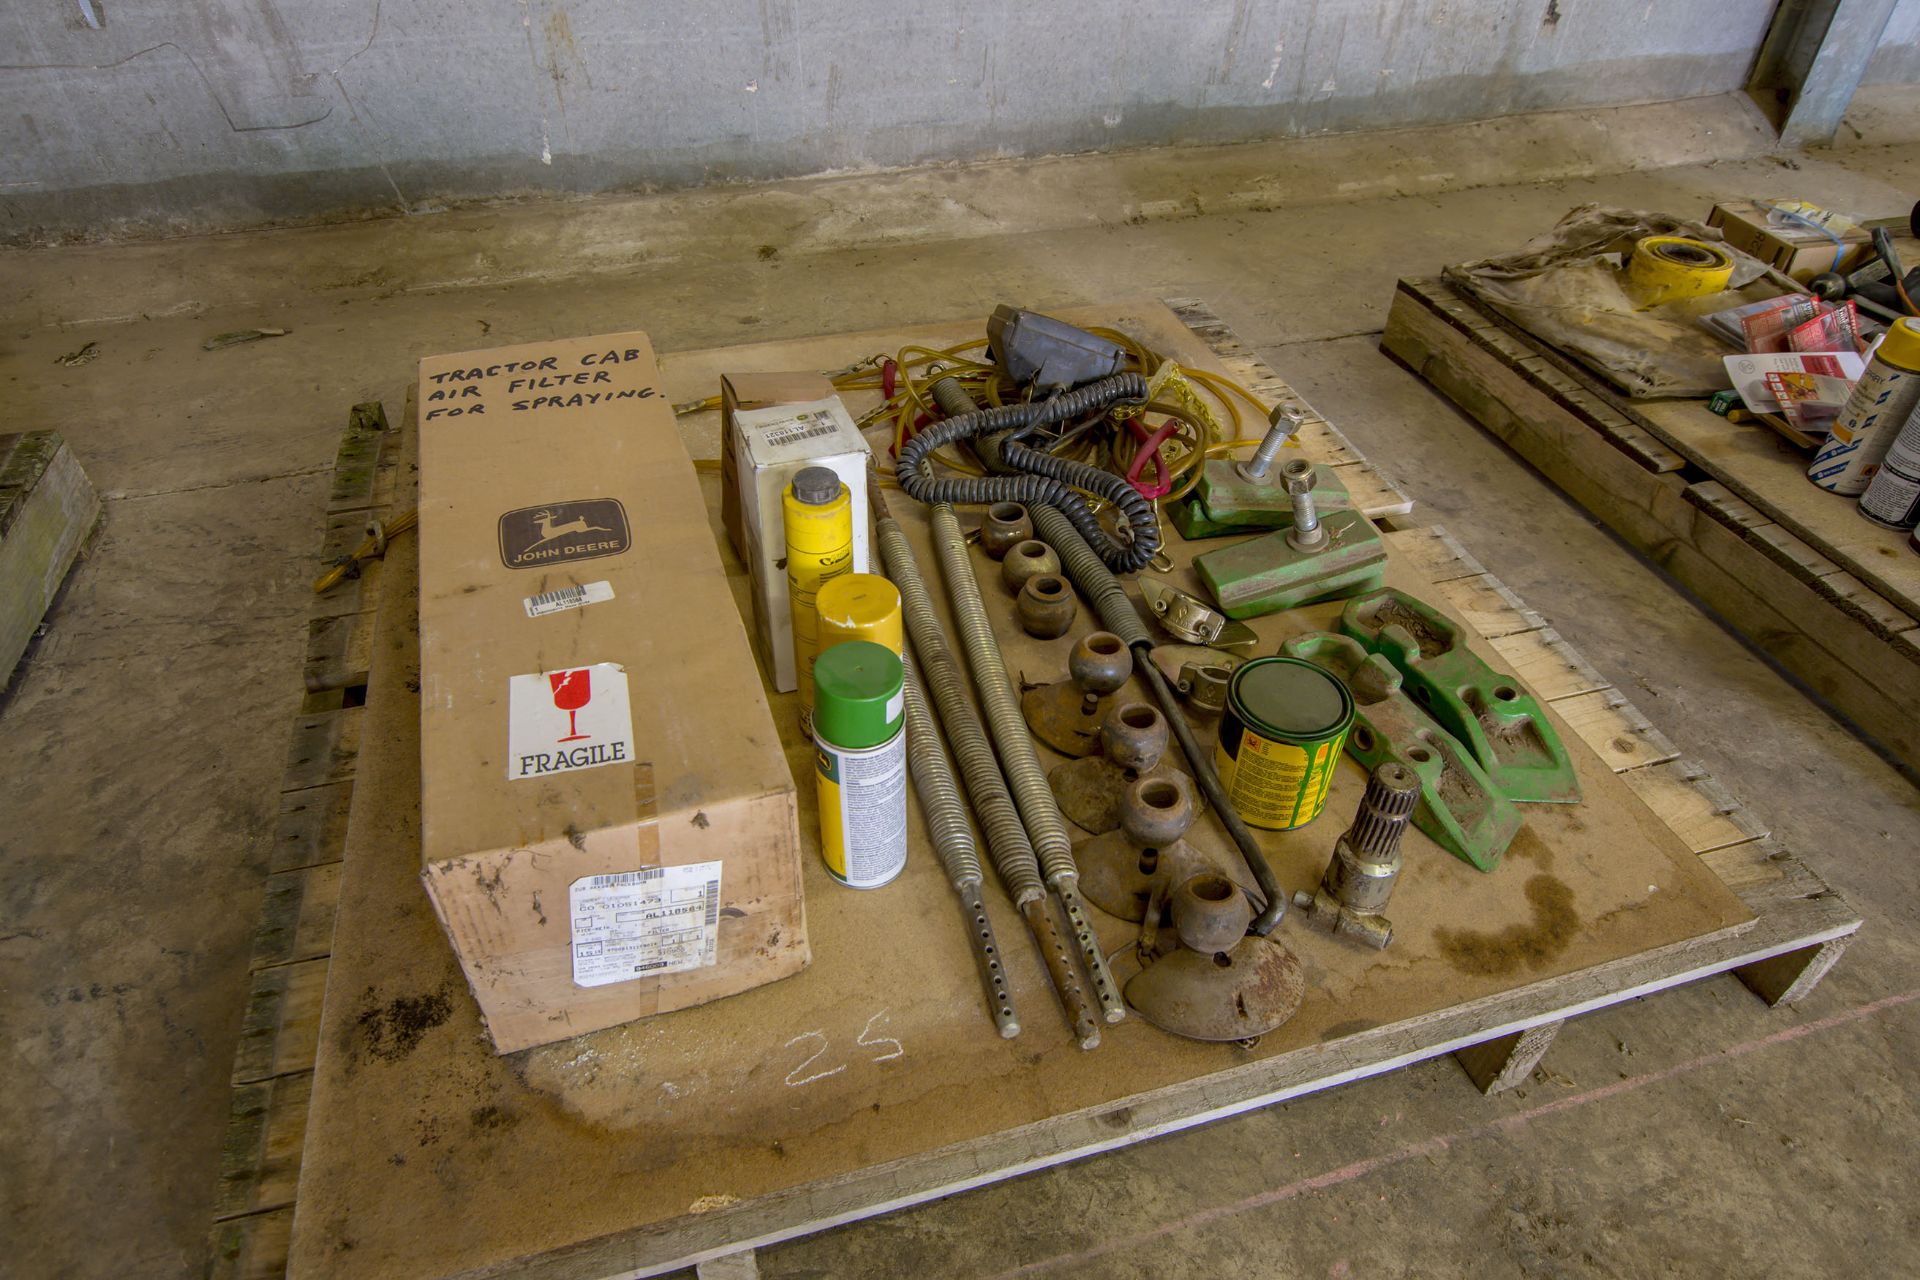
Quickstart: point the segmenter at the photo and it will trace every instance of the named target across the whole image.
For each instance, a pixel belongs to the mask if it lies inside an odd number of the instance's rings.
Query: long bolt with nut
[[[1287,536],[1287,541],[1295,550],[1310,553],[1324,550],[1329,542],[1328,532],[1319,520],[1313,492],[1318,479],[1314,464],[1305,459],[1297,458],[1288,462],[1283,469],[1285,487],[1291,499],[1293,511],[1293,526]]]
[[[1301,424],[1297,409],[1290,404],[1276,405],[1269,413],[1269,428],[1251,457],[1235,464],[1235,471],[1243,479],[1252,483],[1262,483],[1280,451],[1298,430]]]

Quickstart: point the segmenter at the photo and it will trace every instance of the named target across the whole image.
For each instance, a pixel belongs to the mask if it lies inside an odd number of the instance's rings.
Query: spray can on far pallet
[[[1920,401],[1920,324],[1905,316],[1892,323],[1834,422],[1832,432],[1808,468],[1808,478],[1819,487],[1848,496],[1857,496],[1866,491],[1896,435]]]
[[[1879,468],[1859,501],[1859,513],[1875,523],[1898,530],[1913,529],[1920,518],[1920,408],[1916,408],[1895,436]]]
[[[816,695],[813,722],[823,861],[834,879],[853,888],[876,888],[893,880],[905,866],[907,849],[907,768],[904,718],[903,663],[892,650],[870,641],[849,640],[822,651],[815,663]]]
[[[826,467],[808,466],[796,473],[783,495],[783,517],[787,557],[788,594],[803,729],[810,725],[815,693],[812,671],[819,648],[818,593],[827,582],[852,571],[853,550],[851,494],[836,472]]]

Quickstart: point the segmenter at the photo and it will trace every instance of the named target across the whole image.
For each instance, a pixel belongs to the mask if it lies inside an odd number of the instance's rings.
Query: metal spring
[[[877,512],[876,532],[887,573],[901,593],[904,617],[918,666],[940,714],[969,797],[987,840],[988,853],[1010,897],[1021,904],[1046,894],[1031,841],[1004,780],[992,746],[965,692],[965,678],[946,644],[929,595],[904,534],[895,520]]]
[[[1139,644],[1151,644],[1151,636],[1123,586],[1062,513],[1051,507],[1030,508],[1037,536],[1055,550],[1069,579],[1089,597],[1106,630],[1118,635],[1130,649]]]
[[[931,509],[932,533],[956,619],[958,631],[1005,775],[1049,884],[1061,899],[1103,1018],[1114,1023],[1125,1017],[1125,1006],[1097,938],[1078,903],[1077,871],[1066,826],[1035,751],[982,600],[964,536],[951,504],[937,503]]]
[[[938,502],[931,509],[932,535],[956,621],[958,636],[1002,767],[1047,879],[1078,874],[1071,852],[1071,840],[1040,765],[982,600],[964,536],[952,505]]]
[[[908,764],[937,855],[956,890],[981,883],[982,870],[972,829],[948,752],[935,723],[913,659],[904,657],[904,695]]]

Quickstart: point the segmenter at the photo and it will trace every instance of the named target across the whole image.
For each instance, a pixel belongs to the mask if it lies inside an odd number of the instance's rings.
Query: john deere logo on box
[[[498,534],[501,557],[506,566],[514,569],[544,567],[618,554],[630,547],[630,530],[624,510],[619,500],[603,498],[556,503],[510,511],[499,517]]]

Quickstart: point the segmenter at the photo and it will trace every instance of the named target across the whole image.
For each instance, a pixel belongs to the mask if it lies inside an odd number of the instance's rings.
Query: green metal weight
[[[1496,672],[1466,646],[1460,627],[1432,606],[1398,589],[1383,588],[1350,601],[1341,615],[1340,630],[1376,654],[1384,657],[1403,675],[1406,691],[1444,730],[1464,745],[1499,793],[1518,803],[1578,803],[1581,787],[1565,747],[1537,701],[1512,676]]]
[[[1413,824],[1443,849],[1482,871],[1493,870],[1523,823],[1516,805],[1499,793],[1470,755],[1406,694],[1400,672],[1382,655],[1370,654],[1356,639],[1327,632],[1314,632],[1287,640],[1281,653],[1315,663],[1343,680],[1355,696],[1356,721],[1346,740],[1345,751],[1370,771],[1382,763],[1397,763],[1414,772],[1422,788]]]

